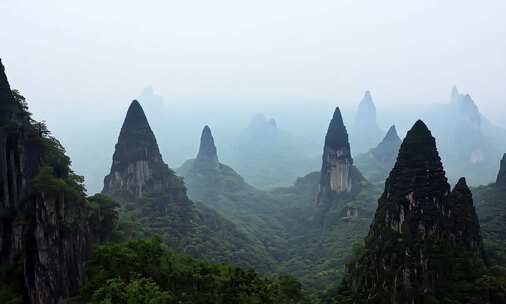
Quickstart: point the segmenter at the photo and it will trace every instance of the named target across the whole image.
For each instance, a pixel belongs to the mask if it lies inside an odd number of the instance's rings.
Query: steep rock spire
[[[213,136],[210,128],[206,125],[203,129],[201,136],[199,150],[197,156],[197,160],[202,161],[208,161],[217,163],[218,161],[217,150],[215,145]]]
[[[454,224],[452,233],[456,240],[460,240],[468,248],[482,254],[483,247],[480,229],[479,221],[473,202],[473,196],[471,191],[468,186],[465,178],[460,178],[449,196],[450,206],[453,211],[452,217],[454,221]]]
[[[374,103],[370,91],[366,91],[359,105],[358,110],[356,116],[356,122],[360,124],[365,124],[376,123],[377,116],[375,104]]]
[[[398,152],[402,142],[397,132],[395,125],[392,125],[383,139],[378,146],[371,151],[374,156],[379,162],[390,170],[393,166],[395,162]]]
[[[358,107],[351,134],[351,141],[355,152],[358,153],[367,152],[377,144],[381,140],[383,133],[377,123],[377,111],[371,95],[370,91],[366,91]]]
[[[179,201],[187,201],[186,190],[183,183],[163,161],[159,149],[156,139],[153,133],[142,108],[138,101],[134,100],[131,104],[128,110],[116,145],[110,174],[105,177],[103,193],[107,194],[119,201],[132,201],[141,199],[148,193],[170,193],[170,197]]]
[[[343,149],[347,151],[346,154],[350,154],[350,145],[348,139],[348,134],[345,126],[343,120],[339,107],[337,107],[334,112],[333,116],[330,122],[325,138],[325,148],[329,148],[334,150]]]
[[[496,184],[499,186],[506,188],[506,152],[503,156],[503,157],[500,164],[500,169],[497,177]]]
[[[462,280],[461,273],[466,271],[462,265],[484,265],[484,259],[478,220],[473,205],[472,194],[462,178],[451,193],[435,141],[428,127],[421,121],[417,121],[402,143],[396,163],[385,184],[385,190],[378,203],[378,207],[366,241],[364,252],[350,269],[343,283],[341,292],[346,291],[364,300],[382,294],[386,297],[377,303],[422,303],[428,295],[439,300],[446,296],[448,282]],[[472,283],[483,269],[476,266],[476,272],[464,278]]]
[[[452,88],[450,97],[451,103],[455,104],[458,103],[462,95],[460,93],[457,87],[455,86],[452,87]]]
[[[323,152],[320,182],[320,192],[318,198],[319,203],[328,193],[348,193],[352,191],[352,172],[353,160],[351,156],[351,151],[348,139],[348,134],[345,126],[342,117],[339,107],[337,107],[329,126],[325,139],[325,143]]]

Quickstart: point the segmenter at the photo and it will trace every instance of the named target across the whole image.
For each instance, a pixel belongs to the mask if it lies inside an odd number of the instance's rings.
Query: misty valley
[[[404,136],[395,124],[385,130],[379,126],[376,105],[370,91],[365,92],[354,118],[337,106],[322,123],[328,126],[317,141],[280,127],[275,119],[258,114],[223,146],[217,145],[213,128],[202,120],[200,137],[187,138],[199,147],[178,168],[159,148],[179,145],[177,139],[153,131],[148,113],[152,113],[158,130],[164,130],[163,101],[149,88],[137,99],[127,104],[119,134],[103,134],[111,129],[82,125],[93,137],[80,136],[80,167],[86,167],[89,184],[74,167],[64,143],[53,135],[44,121],[34,119],[22,90],[11,89],[4,66],[0,63],[0,303],[60,304],[65,303],[123,304],[202,303],[274,303],[278,304],[411,303],[506,303],[506,130],[493,124],[482,114],[472,97],[453,88],[447,103],[433,108],[424,121],[414,118]],[[108,147],[96,146],[114,135],[118,139]],[[99,180],[95,177],[108,170]]]

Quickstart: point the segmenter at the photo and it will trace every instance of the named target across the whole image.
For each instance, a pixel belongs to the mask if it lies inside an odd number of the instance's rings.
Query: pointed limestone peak
[[[389,129],[382,142],[399,142],[400,144],[401,140],[400,137],[398,135],[395,124],[394,126],[393,124]]]
[[[161,161],[161,157],[155,136],[151,128],[140,104],[137,100],[133,100],[129,107],[121,129],[113,158],[113,170],[116,163],[117,164],[126,164],[140,160],[150,160]]]
[[[373,101],[370,91],[366,91],[359,105],[356,117],[356,123],[360,124],[362,123],[367,124],[376,123],[376,107]]]
[[[364,96],[362,100],[362,103],[373,103],[371,92],[368,90],[366,90],[364,94]]]
[[[436,141],[429,129],[423,121],[418,120],[408,132],[400,147],[398,156],[394,167],[387,182],[387,186],[394,185],[393,189],[397,189],[395,195],[405,195],[406,191],[413,191],[419,194],[429,196],[448,191],[449,187],[443,166],[436,145]]]
[[[325,147],[332,148],[330,149],[336,150],[342,148],[346,148],[349,150],[350,145],[349,144],[348,135],[347,130],[344,124],[340,109],[337,106],[334,113],[325,138]]]
[[[348,139],[348,134],[345,126],[342,117],[339,107],[337,107],[331,121],[325,138],[325,142],[322,159],[322,168],[320,174],[320,190],[317,199],[318,204],[331,201],[329,198],[334,193],[350,193],[352,190],[352,170],[353,160],[351,156],[350,145]]]
[[[455,192],[467,195],[471,194],[471,190],[469,188],[467,184],[466,178],[462,177],[461,177],[458,182],[455,186],[452,192],[456,193]]]
[[[383,139],[377,147],[371,150],[372,153],[375,157],[378,160],[384,165],[391,169],[393,166],[397,157],[398,152],[402,142],[398,135],[395,125],[390,127],[387,133]]]
[[[406,136],[405,142],[406,141],[425,141],[432,142],[434,139],[429,129],[425,123],[422,120],[418,120],[408,132]]]
[[[218,162],[217,150],[215,145],[213,136],[212,135],[211,129],[206,125],[203,129],[201,136],[200,145],[199,151],[197,156],[197,160],[206,161]]]
[[[449,203],[452,209],[452,213],[454,224],[452,231],[458,241],[462,241],[466,247],[483,256],[483,245],[481,236],[479,220],[474,205],[472,192],[468,186],[465,178],[460,178],[460,179],[452,191],[449,196]]]
[[[500,164],[500,168],[497,179],[496,184],[499,186],[506,188],[506,152],[503,156],[503,157]]]
[[[133,100],[130,105],[127,112],[124,122],[121,129],[120,136],[118,142],[120,142],[137,139],[145,141],[154,141],[156,144],[156,140],[147,119],[143,109],[140,104],[137,100]]]
[[[451,102],[453,103],[457,103],[459,100],[461,96],[461,95],[457,87],[455,86],[453,86],[451,92]]]

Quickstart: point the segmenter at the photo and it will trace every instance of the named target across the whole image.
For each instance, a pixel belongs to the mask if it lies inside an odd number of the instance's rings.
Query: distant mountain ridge
[[[287,131],[279,127],[275,119],[269,118],[262,114],[257,114],[252,119],[244,130],[240,133],[227,158],[227,163],[235,168],[248,182],[256,187],[265,189],[289,185],[298,177],[307,173],[316,168],[318,163],[315,155],[311,154],[312,150],[307,145],[304,139],[293,135]]]
[[[383,139],[378,145],[378,146],[372,149],[368,153],[362,154],[358,154],[355,158],[355,163],[366,179],[373,183],[382,183],[384,182],[395,163],[400,146],[402,141],[399,137],[395,126],[391,126],[389,130]]]
[[[350,131],[351,144],[355,153],[365,153],[378,144],[384,135],[384,131],[382,131],[377,122],[377,110],[370,91],[366,91],[358,107],[354,122]]]
[[[492,124],[480,111],[478,106],[469,94],[463,94],[455,87],[451,90],[450,101],[446,104],[431,107],[429,111],[423,115],[432,126],[432,130],[438,139],[442,157],[445,163],[450,178],[454,183],[461,176],[466,175],[469,183],[473,185],[487,184],[495,180],[495,167],[506,147],[506,130]]]

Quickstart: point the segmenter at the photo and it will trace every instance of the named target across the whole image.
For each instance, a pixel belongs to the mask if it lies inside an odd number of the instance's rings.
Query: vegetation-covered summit
[[[347,274],[337,292],[329,297],[328,302],[334,303],[503,303],[504,299],[500,280],[492,277],[484,252],[478,219],[473,204],[472,194],[466,184],[465,179],[461,179],[451,192],[447,181],[434,139],[426,125],[419,120],[408,133],[402,144],[396,164],[385,184],[385,190],[379,201],[375,215],[363,248],[349,265]]]

